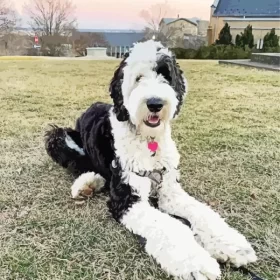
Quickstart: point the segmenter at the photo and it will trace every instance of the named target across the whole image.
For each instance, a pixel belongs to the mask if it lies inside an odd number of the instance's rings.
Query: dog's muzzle
[[[153,128],[159,126],[160,124],[160,120],[159,113],[162,109],[164,105],[164,101],[159,98],[151,98],[146,101],[146,103],[147,107],[150,113],[149,114],[147,118],[148,119],[144,121],[146,125]]]

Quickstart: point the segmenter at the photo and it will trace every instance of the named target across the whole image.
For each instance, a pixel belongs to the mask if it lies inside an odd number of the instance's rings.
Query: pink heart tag
[[[158,143],[154,141],[152,142],[148,142],[148,147],[151,151],[152,152],[156,152],[158,148]]]

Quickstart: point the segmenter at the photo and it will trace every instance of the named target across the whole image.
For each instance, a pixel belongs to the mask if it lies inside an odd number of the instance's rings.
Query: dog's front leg
[[[214,280],[218,278],[220,274],[219,264],[212,258],[209,253],[200,246],[196,241],[191,230],[181,222],[158,210],[149,205],[148,198],[151,184],[150,179],[141,177],[131,173],[123,179],[118,175],[113,177],[110,188],[110,200],[108,203],[109,209],[115,219],[127,228],[127,229],[141,237],[145,242],[145,250],[150,255],[158,262],[165,271],[174,276],[178,276],[185,280],[205,280],[209,279]]]
[[[164,175],[161,189],[159,191],[159,208],[163,211],[186,219],[190,222],[197,241],[215,258],[224,262],[228,260],[238,267],[256,261],[256,255],[249,242],[245,238],[244,236],[231,227],[216,213],[209,207],[190,196],[182,189],[178,181],[178,173],[174,168],[173,172],[170,172]]]
[[[99,191],[103,188],[105,184],[105,180],[101,175],[97,174],[94,172],[88,172],[80,175],[75,181],[71,187],[71,192],[72,198],[76,199],[78,198],[82,198],[86,196],[92,196],[93,194],[94,193]]]

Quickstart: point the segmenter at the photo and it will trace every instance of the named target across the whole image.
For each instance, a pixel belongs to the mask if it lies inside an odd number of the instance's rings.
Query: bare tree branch
[[[10,32],[16,25],[17,19],[16,15],[15,10],[12,9],[10,5],[9,6],[6,0],[0,0],[0,35],[6,34]]]
[[[172,44],[171,40],[175,42],[174,34],[175,35],[178,30],[178,28],[173,27],[162,24],[162,19],[166,17],[173,17],[176,15],[176,11],[169,6],[167,2],[163,2],[165,3],[158,3],[154,5],[153,5],[147,10],[143,10],[140,12],[140,16],[145,22],[146,27],[145,25],[144,31],[146,35],[146,39],[150,39],[154,37],[155,37],[156,40],[160,41],[164,44]]]
[[[108,46],[108,42],[106,40],[103,33],[83,33],[75,32],[73,37],[72,38],[74,49],[78,55],[82,56],[85,55],[85,51],[87,47],[106,47]]]
[[[59,35],[69,35],[71,30],[75,29],[76,27],[75,7],[72,0],[29,0],[29,3],[24,6],[25,10],[29,16],[31,20],[29,23],[33,30],[43,36],[44,35],[50,36]]]
[[[157,31],[159,31],[160,27],[160,23],[163,18],[166,17],[174,17],[176,13],[176,11],[170,7],[168,3],[164,2],[165,3],[158,3],[153,5],[147,10],[143,10],[140,12],[140,16],[145,22],[147,27],[151,29],[156,32]]]

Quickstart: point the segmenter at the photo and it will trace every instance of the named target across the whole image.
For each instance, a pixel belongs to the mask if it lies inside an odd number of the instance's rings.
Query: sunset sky
[[[76,15],[78,19],[79,28],[102,29],[141,29],[144,25],[144,20],[139,16],[140,10],[147,9],[152,5],[158,3],[163,3],[166,1],[154,0],[98,0],[73,0],[76,6]],[[175,10],[167,16],[176,17],[178,13],[182,17],[188,17],[186,18],[197,17],[203,19],[209,19],[210,15],[210,7],[213,3],[213,0],[169,0],[167,3]],[[19,13],[22,14],[22,7],[24,3],[28,2],[28,0],[13,0]],[[23,25],[26,25],[27,18],[23,14]]]

